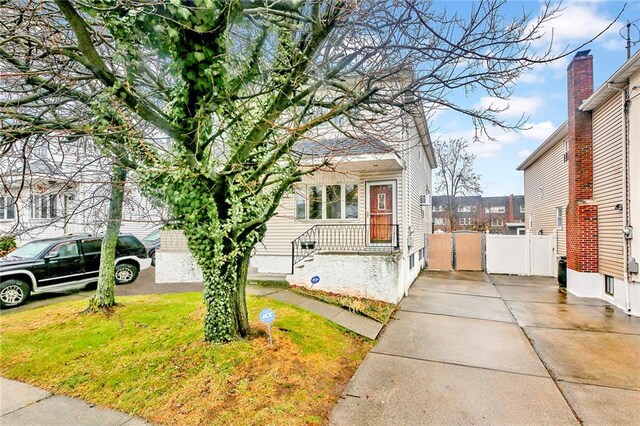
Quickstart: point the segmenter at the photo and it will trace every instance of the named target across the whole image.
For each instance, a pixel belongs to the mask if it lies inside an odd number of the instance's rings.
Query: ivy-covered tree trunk
[[[202,270],[204,283],[203,294],[206,309],[205,318],[205,341],[212,343],[222,343],[247,336],[250,330],[245,294],[247,275],[252,246],[244,242],[234,241],[230,235],[225,236],[211,240],[197,238],[187,232],[190,244],[191,251],[195,256]],[[212,256],[204,254],[213,252]]]
[[[98,282],[96,294],[90,303],[90,308],[109,308],[115,305],[115,261],[117,238],[120,231],[122,216],[124,193],[124,188],[126,177],[126,169],[118,165],[114,165],[112,169],[108,222],[105,234],[102,241]]]

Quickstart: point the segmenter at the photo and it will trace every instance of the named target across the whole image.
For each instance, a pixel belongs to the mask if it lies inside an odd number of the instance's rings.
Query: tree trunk
[[[248,334],[250,330],[246,302],[246,281],[251,249],[247,249],[243,251],[236,251],[234,255],[221,256],[221,258],[232,259],[235,261],[220,262],[217,266],[203,267],[204,288],[203,293],[206,308],[205,321],[205,341],[212,343],[223,343],[244,337]]]
[[[126,169],[118,165],[114,165],[112,169],[110,202],[109,207],[108,222],[105,234],[102,241],[97,291],[91,302],[91,307],[98,308],[109,308],[115,305],[115,259],[117,239],[121,225],[124,195],[124,188],[126,177]]]

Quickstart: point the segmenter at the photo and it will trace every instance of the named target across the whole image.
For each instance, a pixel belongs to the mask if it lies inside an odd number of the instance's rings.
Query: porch
[[[297,265],[317,253],[351,253],[356,254],[393,253],[400,250],[399,235],[399,224],[387,224],[378,222],[365,224],[319,224],[315,225],[291,242],[291,273],[293,274]]]

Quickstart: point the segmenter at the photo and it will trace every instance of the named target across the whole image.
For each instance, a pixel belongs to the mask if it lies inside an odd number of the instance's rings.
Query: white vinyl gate
[[[547,235],[532,235],[528,233],[524,235],[498,235],[486,234],[486,273],[502,274],[548,276],[557,276],[557,267],[556,248],[557,238],[555,234]]]

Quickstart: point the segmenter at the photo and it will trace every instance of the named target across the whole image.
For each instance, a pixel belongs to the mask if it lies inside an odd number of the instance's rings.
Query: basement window
[[[614,294],[614,280],[613,276],[605,275],[605,293],[608,295],[613,296]]]

